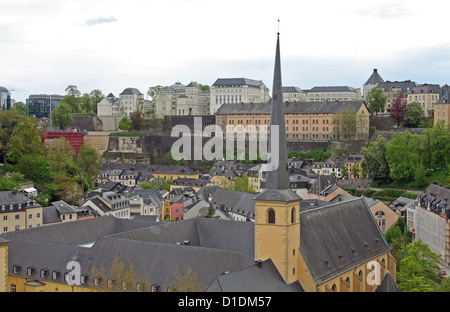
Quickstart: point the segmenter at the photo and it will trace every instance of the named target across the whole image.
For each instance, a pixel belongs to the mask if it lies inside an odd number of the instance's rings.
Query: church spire
[[[275,190],[278,189],[289,189],[289,181],[287,163],[287,153],[286,138],[285,121],[283,107],[283,101],[282,86],[281,71],[279,30],[278,28],[277,39],[274,72],[272,97],[271,104],[271,120],[270,125],[271,125],[269,137],[269,147],[268,149],[271,156],[271,163],[276,163],[279,165],[273,170],[269,170],[267,173],[266,185],[267,189]],[[277,153],[275,150],[273,154],[271,150],[272,146],[272,140],[279,145]],[[278,157],[278,161],[274,160],[273,157]],[[278,127],[278,131],[273,129]]]

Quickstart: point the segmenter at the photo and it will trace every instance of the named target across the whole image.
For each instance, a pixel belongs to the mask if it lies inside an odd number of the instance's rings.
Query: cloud
[[[82,25],[87,26],[93,26],[101,24],[117,22],[117,20],[114,16],[111,16],[107,17],[100,17],[86,20]]]

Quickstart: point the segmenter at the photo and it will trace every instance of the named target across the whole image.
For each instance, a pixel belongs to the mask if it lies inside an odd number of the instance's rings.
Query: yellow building
[[[0,192],[0,202],[1,230],[2,232],[15,231],[28,228],[42,226],[43,224],[43,213],[42,206],[34,200],[29,198],[26,196],[17,192],[17,189],[12,191],[4,191]]]
[[[406,96],[407,98],[407,104],[414,102],[419,103],[422,109],[424,117],[429,118],[433,117],[434,105],[438,101],[439,97],[439,93],[440,87],[439,85],[431,84],[424,84],[413,88]]]
[[[172,180],[185,178],[186,179],[199,179],[199,174],[190,168],[186,166],[180,166],[160,165],[149,165],[149,172],[156,178],[162,178],[165,180]]]
[[[346,138],[361,139],[369,139],[369,111],[366,105],[363,101],[336,101],[332,102],[284,102],[286,138],[291,141],[314,140],[328,141],[334,139],[342,139]],[[261,132],[267,134],[269,130],[270,118],[270,107],[269,103],[243,103],[239,104],[223,104],[216,113],[216,124],[221,127],[225,134],[233,129],[238,139],[240,134],[247,133],[254,126],[258,134]],[[353,112],[355,116],[356,131],[350,137],[339,130],[336,120],[345,112]]]
[[[435,105],[434,116],[434,124],[436,124],[441,121],[444,120],[446,125],[450,125],[450,108],[449,95],[448,86],[444,86],[442,94],[440,98],[436,103]]]

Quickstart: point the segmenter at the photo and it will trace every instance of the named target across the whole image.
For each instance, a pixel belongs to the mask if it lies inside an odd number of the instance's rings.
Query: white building
[[[244,78],[219,78],[211,87],[211,93],[210,114],[215,114],[222,104],[254,103],[268,102],[270,99],[269,90],[261,80],[256,80]]]
[[[155,98],[155,115],[157,118],[161,118],[166,115],[204,115],[209,114],[210,94],[210,88],[193,81],[186,86],[179,82],[157,91]]]

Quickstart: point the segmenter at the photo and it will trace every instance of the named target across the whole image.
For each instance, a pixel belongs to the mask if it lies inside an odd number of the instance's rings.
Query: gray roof
[[[380,83],[385,82],[379,74],[377,70],[378,69],[374,69],[372,74],[366,82],[365,85],[369,85],[368,84],[372,85],[376,85]]]
[[[388,271],[383,278],[380,284],[375,291],[376,292],[400,292],[400,291],[397,285],[389,271]]]
[[[235,272],[226,272],[215,279],[215,280],[207,290],[209,292],[303,292],[304,290],[298,281],[290,284],[286,284],[271,259],[259,262]]]
[[[121,93],[119,94],[122,95],[134,95],[132,94],[142,95],[142,93],[136,88],[127,88]]]
[[[400,87],[403,92],[406,92],[411,90],[418,85],[416,84],[418,83],[407,80],[408,81],[388,81],[379,83],[377,87],[382,89],[386,92],[388,92],[390,91],[392,87]]]
[[[301,199],[302,198],[295,193],[295,192],[290,189],[286,189],[282,190],[266,190],[262,192],[258,195],[254,197],[254,200],[261,201],[285,201],[287,202],[292,201],[296,201]]]
[[[212,204],[216,207],[224,211],[228,211],[240,214],[246,216],[250,218],[254,218],[255,210],[255,205],[253,199],[256,195],[254,193],[250,193],[237,191],[232,191],[219,188],[212,194]]]
[[[32,278],[37,278],[41,281],[51,280],[51,274],[45,278],[39,278],[39,271],[44,268],[50,271],[61,271],[59,282],[64,283],[63,276],[67,271],[66,266],[69,261],[76,260],[81,264],[82,274],[91,275],[92,268],[110,267],[113,259],[117,257],[125,264],[132,263],[137,274],[147,274],[150,283],[158,283],[163,291],[173,283],[175,270],[190,267],[198,276],[198,280],[205,289],[223,272],[239,270],[253,263],[254,228],[252,223],[199,218],[170,223],[156,223],[145,221],[117,219],[112,217],[100,217],[81,221],[62,223],[1,234],[3,239],[11,241],[9,252],[9,274]],[[35,274],[31,277],[26,275],[27,267],[37,268]],[[23,270],[15,275],[12,270],[13,265],[20,265]],[[187,240],[191,242],[188,246],[176,244]],[[94,243],[90,249],[81,245]],[[136,261],[136,259],[146,259],[146,261]]]
[[[363,199],[357,199],[340,203],[326,206],[301,212],[300,218],[301,222],[300,245],[301,254],[314,281],[318,284],[322,283],[350,269],[390,250],[390,248]]]
[[[258,87],[263,86],[264,88],[266,87],[262,81],[261,80],[257,80],[245,78],[218,78],[214,83],[212,86],[218,87],[239,86],[247,85],[249,86]]]
[[[261,268],[254,266],[254,222],[247,222],[197,218],[175,222],[166,222],[158,223],[140,220],[117,219],[109,216],[51,225],[3,233],[0,237],[0,242],[10,241],[8,256],[9,275],[36,278],[43,282],[51,279],[51,274],[43,278],[39,277],[40,270],[46,268],[49,272],[58,271],[62,274],[56,282],[65,283],[63,279],[67,263],[74,260],[80,263],[83,273],[92,276],[92,268],[110,267],[114,258],[118,258],[126,265],[131,262],[138,275],[147,274],[150,282],[159,284],[162,292],[174,282],[174,270],[190,267],[197,274],[197,279],[202,287],[211,291],[228,291],[236,288],[273,291],[301,291],[301,286],[297,283],[285,286],[270,261],[264,261]],[[308,210],[301,212],[300,247],[301,254],[315,282],[320,283],[388,251],[389,247],[385,241],[370,211],[361,198],[351,201]],[[37,271],[31,276],[26,276],[27,267],[34,267]],[[21,265],[22,271],[13,274],[13,265]],[[237,273],[221,275],[227,271]],[[187,241],[187,245],[178,244]]]
[[[285,93],[289,92],[292,93],[298,92],[299,93],[304,93],[306,92],[297,87],[293,86],[285,86],[287,87],[282,87],[282,92]]]
[[[0,92],[9,92],[5,87],[1,86],[0,87]]]
[[[353,92],[357,91],[353,88],[348,86],[316,86],[309,90],[308,92]]]
[[[357,111],[361,106],[366,104],[362,101],[326,101],[322,102],[283,102],[283,108],[284,114],[313,114],[336,113],[343,111],[347,108]],[[217,110],[216,115],[223,115],[234,114],[238,115],[245,114],[263,114],[267,115],[271,113],[271,103],[241,103],[239,104],[224,104]]]
[[[5,206],[5,211],[3,211],[1,208],[0,213],[2,212],[21,211],[26,208],[37,207],[41,207],[41,205],[35,201],[20,193],[16,190],[12,191],[0,191],[0,206]],[[10,209],[12,204],[12,210]]]

